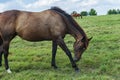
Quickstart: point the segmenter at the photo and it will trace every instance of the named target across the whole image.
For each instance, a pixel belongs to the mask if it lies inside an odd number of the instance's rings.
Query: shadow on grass
[[[26,70],[30,71],[34,71],[32,70],[37,71],[38,71],[38,70],[43,72],[46,71],[44,72],[48,71],[52,71],[55,72],[53,71],[57,72],[61,72],[59,73],[64,72],[72,72],[73,71],[74,73],[74,70],[71,66],[71,64],[67,65],[69,64],[67,64],[63,66],[63,65],[57,67],[59,68],[55,69],[54,69],[49,62],[30,62],[32,63],[22,64],[24,65],[20,64],[15,66],[12,70],[12,71],[16,73],[24,71],[28,71]]]

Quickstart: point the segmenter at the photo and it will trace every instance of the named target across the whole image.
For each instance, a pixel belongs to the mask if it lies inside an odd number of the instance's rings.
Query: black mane
[[[78,24],[72,17],[72,16],[67,13],[63,10],[58,7],[51,7],[51,11],[52,10],[59,12],[61,14],[62,14],[67,17],[71,24],[84,36],[82,37],[86,39],[85,40],[87,43],[88,45],[88,40],[86,35],[84,31]]]
[[[52,10],[56,11],[62,14],[67,17],[70,22],[75,28],[79,30],[80,33],[84,35],[84,38],[85,36],[87,40],[87,37],[84,31],[78,24],[72,17],[72,16],[67,13],[63,10],[58,7],[51,7],[51,11]]]
[[[70,15],[63,10],[58,7],[51,7],[51,10],[53,10],[63,14],[67,17],[71,18],[71,15]]]

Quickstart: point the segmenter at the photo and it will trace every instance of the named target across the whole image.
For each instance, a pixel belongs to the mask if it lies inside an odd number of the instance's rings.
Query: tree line
[[[92,16],[96,16],[97,15],[97,11],[93,8],[92,9],[91,8],[89,12],[85,11],[80,12],[81,15],[84,16],[89,16],[87,15]],[[120,9],[111,9],[107,11],[107,15],[116,14],[120,14]],[[70,14],[77,14],[77,11],[74,11]]]
[[[110,15],[113,14],[120,14],[120,9],[111,9],[106,13]]]

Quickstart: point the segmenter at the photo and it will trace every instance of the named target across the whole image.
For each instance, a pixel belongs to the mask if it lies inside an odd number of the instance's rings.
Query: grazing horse
[[[71,16],[77,18],[81,17],[82,20],[82,15],[77,13],[73,13],[75,14],[71,14]]]
[[[48,41],[52,41],[52,59],[51,66],[55,68],[57,68],[55,61],[55,58],[57,49],[57,45],[59,45],[69,58],[73,68],[77,71],[79,70],[75,62],[79,60],[80,60],[82,53],[87,49],[89,42],[91,39],[92,38],[88,39],[84,31],[83,30],[71,16],[61,9],[57,7],[53,7],[53,8],[40,12],[29,12],[25,11],[13,10],[7,11],[0,14],[0,65],[3,65],[1,64],[2,58],[2,54],[4,54],[5,66],[6,69],[8,73],[11,73],[8,62],[9,46],[12,39],[17,35],[23,39],[29,41],[35,42],[38,41],[42,41],[46,40]],[[74,50],[75,56],[73,59],[70,51],[64,42],[64,38],[66,34],[68,34],[72,35],[75,39],[76,40],[73,47],[74,47]]]

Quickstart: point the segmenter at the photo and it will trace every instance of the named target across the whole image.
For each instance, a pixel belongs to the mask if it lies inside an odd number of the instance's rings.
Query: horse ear
[[[89,41],[94,37],[92,37],[87,40]]]

